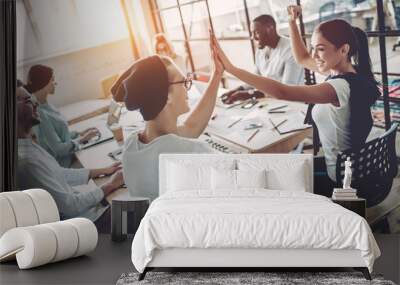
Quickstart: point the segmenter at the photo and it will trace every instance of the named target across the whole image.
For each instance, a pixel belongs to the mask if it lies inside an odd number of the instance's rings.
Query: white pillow
[[[222,189],[227,190],[236,190],[236,170],[224,169],[218,169],[213,167],[211,170],[211,188],[214,190]]]
[[[266,170],[234,170],[220,169],[212,168],[211,172],[212,184],[212,189],[215,191],[227,190],[231,191],[238,190],[244,188],[266,188],[267,185],[266,180]]]
[[[211,169],[213,168],[217,169],[232,170],[236,168],[236,160],[232,158],[224,158],[224,156],[217,155],[217,159],[211,157],[211,159],[205,156],[198,156],[194,155],[177,155],[177,158],[170,158],[164,165],[166,174],[165,181],[166,181],[165,186],[167,192],[172,191],[199,190],[206,191],[212,191],[212,184]]]
[[[196,189],[211,189],[211,167],[203,166],[205,167],[193,166],[188,166],[181,164],[173,163],[169,163],[168,168],[167,187],[168,191],[182,191]]]
[[[307,174],[310,170],[307,168],[308,166],[305,160],[287,159],[283,159],[278,156],[275,158],[269,157],[264,158],[244,159],[238,159],[238,170],[260,170],[264,169],[266,172],[266,180],[267,186],[266,188],[274,190],[303,191],[307,191],[311,184],[311,182]]]
[[[305,165],[304,161],[283,166],[278,164],[276,167],[268,169],[266,171],[267,186],[269,189],[278,190],[295,191],[299,191],[306,192],[308,183],[307,184],[308,177],[306,176]]]
[[[238,189],[243,188],[267,188],[267,180],[265,168],[261,170],[236,170],[236,175],[237,187]]]

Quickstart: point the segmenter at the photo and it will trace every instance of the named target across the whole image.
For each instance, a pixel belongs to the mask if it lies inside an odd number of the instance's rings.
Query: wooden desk
[[[59,109],[61,113],[67,120],[68,124],[72,125],[73,124],[80,122],[104,113],[108,112],[109,105],[110,103],[110,99],[95,99],[93,100],[86,100],[61,107]]]
[[[305,129],[288,133],[282,135],[274,128],[269,119],[283,119],[298,115],[301,122],[304,120],[305,113],[307,109],[307,105],[303,103],[291,102],[283,101],[271,98],[266,98],[249,110],[243,109],[239,106],[229,109],[224,108],[217,106],[214,113],[217,114],[215,120],[210,121],[206,131],[225,140],[248,150],[249,153],[287,153],[294,149],[302,140],[312,135],[312,128]],[[255,130],[245,130],[246,125],[254,120],[263,124],[263,126],[257,134],[249,143],[248,139]],[[269,106],[276,106],[280,104],[288,105],[288,111],[284,113],[278,113],[272,114],[268,113]],[[240,122],[229,128],[230,123],[234,118],[244,118]],[[268,104],[263,108],[259,110],[258,105]]]
[[[275,116],[285,116],[292,112],[299,112],[299,110],[306,110],[307,106],[303,103],[285,102],[291,110],[284,114],[268,114],[267,107],[259,109],[257,105],[250,109],[243,109],[239,107],[228,109],[221,107],[217,105],[215,109],[217,116],[215,120],[210,121],[206,131],[228,142],[236,145],[247,150],[251,153],[286,153],[290,151],[305,138],[313,133],[311,128],[282,135],[271,128],[268,118]],[[122,146],[122,143],[117,143],[114,139],[91,147],[87,149],[76,152],[76,157],[83,167],[88,168],[99,168],[106,167],[115,162],[108,154]],[[236,116],[241,117],[251,116],[254,113],[258,113],[263,121],[266,121],[262,129],[250,142],[247,142],[249,136],[254,130],[247,131],[243,130],[243,122],[231,128],[227,128],[224,117],[231,119]],[[144,124],[139,112],[124,112],[121,116],[120,123],[124,129],[124,138],[127,138],[131,133],[143,128]],[[103,114],[72,125],[70,129],[79,131],[90,127],[94,127],[106,124],[106,120],[107,114]],[[127,192],[127,188],[121,188],[107,197],[109,203],[114,198]],[[275,99],[268,98],[263,102],[258,103],[261,104],[267,103],[269,105],[277,104],[282,102]],[[100,178],[93,181],[98,185],[103,184],[109,178]],[[225,91],[221,89],[221,94]]]

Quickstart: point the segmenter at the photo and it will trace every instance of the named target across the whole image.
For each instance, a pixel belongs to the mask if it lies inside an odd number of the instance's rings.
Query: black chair
[[[393,123],[389,130],[379,137],[365,144],[362,148],[356,149],[350,149],[339,153],[337,157],[336,170],[336,180],[341,187],[344,175],[345,163],[348,156],[352,163],[352,181],[351,186],[356,189],[359,197],[366,199],[367,203],[367,207],[375,206],[384,200],[390,192],[394,178],[397,174],[398,169],[395,145],[396,134],[399,123]]]
[[[392,1],[392,3],[395,15],[395,20],[397,28],[398,29],[400,29],[400,6],[397,6],[395,2],[396,1]],[[393,45],[392,50],[392,51],[396,51],[397,48],[400,47],[400,39]]]

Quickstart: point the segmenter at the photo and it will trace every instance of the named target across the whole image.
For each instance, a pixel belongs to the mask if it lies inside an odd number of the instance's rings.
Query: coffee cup
[[[112,132],[115,140],[119,142],[119,141],[123,141],[124,137],[123,139],[123,131],[122,126],[121,126],[118,124],[114,124],[110,126],[110,129]]]

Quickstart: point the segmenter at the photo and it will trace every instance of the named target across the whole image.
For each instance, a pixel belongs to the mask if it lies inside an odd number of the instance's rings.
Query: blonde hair
[[[154,36],[154,52],[157,54],[159,54],[158,48],[158,44],[161,42],[162,42],[166,45],[167,49],[167,55],[173,59],[177,57],[177,55],[173,46],[171,42],[166,38],[165,34],[161,33],[159,33]]]

